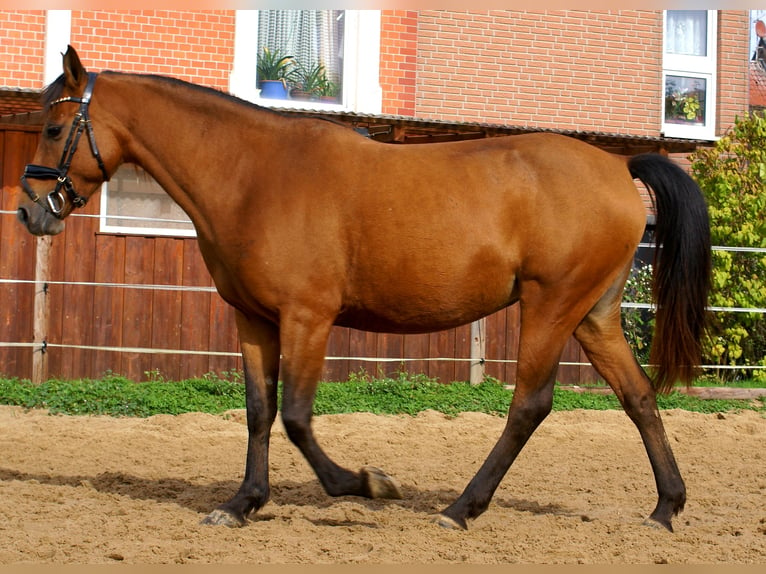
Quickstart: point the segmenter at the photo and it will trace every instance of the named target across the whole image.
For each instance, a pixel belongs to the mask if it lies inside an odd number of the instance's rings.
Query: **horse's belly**
[[[369,331],[399,333],[422,333],[448,329],[469,323],[506,307],[518,298],[517,273],[520,259],[510,241],[497,239],[490,243],[485,237],[476,244],[471,234],[449,233],[443,230],[429,235],[443,238],[435,243],[432,238],[419,242],[415,239],[405,242],[407,247],[382,253],[380,249],[371,251],[360,259],[366,263],[353,271],[346,286],[341,313],[337,316],[336,324]]]
[[[505,308],[517,300],[516,293],[512,293],[487,299],[481,299],[465,302],[435,300],[428,302],[422,302],[411,299],[399,304],[393,303],[381,306],[364,306],[344,308],[334,321],[336,325],[365,331],[410,334],[431,332],[453,328],[467,324]]]
[[[451,318],[441,317],[423,317],[416,320],[404,321],[367,312],[353,311],[343,313],[336,318],[335,325],[365,331],[389,333],[410,334],[425,333],[448,329],[469,323],[481,317],[470,318],[463,316]]]

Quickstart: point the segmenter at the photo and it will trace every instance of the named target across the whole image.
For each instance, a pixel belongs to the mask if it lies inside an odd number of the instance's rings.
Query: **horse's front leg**
[[[332,496],[353,495],[371,498],[401,498],[399,487],[393,479],[377,468],[369,466],[364,467],[358,472],[353,472],[340,466],[330,459],[317,442],[311,427],[314,400],[317,384],[322,372],[327,341],[332,324],[331,320],[309,316],[304,309],[299,318],[287,313],[282,317],[281,332],[283,396],[281,415],[288,437],[300,450],[315,472],[326,492]]]
[[[279,333],[275,325],[259,319],[249,319],[237,311],[236,315],[245,372],[247,425],[248,429],[248,445],[244,480],[234,497],[211,512],[201,523],[205,524],[222,525],[237,527],[245,525],[247,516],[263,507],[269,499],[268,457],[270,433],[277,411],[277,390],[279,366]]]

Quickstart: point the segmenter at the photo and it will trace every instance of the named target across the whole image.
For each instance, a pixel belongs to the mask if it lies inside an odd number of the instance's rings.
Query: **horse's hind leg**
[[[561,353],[579,318],[577,308],[580,303],[561,296],[567,289],[560,290],[558,294],[538,292],[533,295],[528,292],[540,288],[534,285],[526,287],[527,292],[521,301],[521,325],[518,364],[515,391],[509,410],[506,425],[500,438],[479,470],[458,499],[438,516],[438,523],[443,527],[467,529],[467,520],[475,518],[486,510],[496,489],[515,459],[535,430],[550,412],[552,407],[555,377]]]
[[[607,293],[587,316],[575,332],[575,336],[582,346],[594,367],[613,389],[630,419],[634,422],[642,438],[654,473],[659,500],[655,509],[647,521],[660,524],[672,532],[671,518],[684,508],[685,500],[685,487],[665,433],[656,402],[656,394],[647,376],[636,360],[623,334],[620,319],[620,302],[624,280],[624,275]]]
[[[331,326],[331,320],[313,320],[304,314],[297,321],[287,313],[282,319],[282,377],[283,383],[282,418],[288,437],[295,444],[312,467],[327,493],[332,496],[353,495],[375,498],[402,498],[398,486],[393,479],[375,467],[364,467],[358,472],[353,472],[341,467],[331,460],[318,444],[311,429],[312,411],[317,384],[322,372],[326,345]]]
[[[273,324],[255,319],[248,319],[237,312],[237,322],[244,364],[246,393],[246,411],[248,431],[248,443],[246,459],[245,477],[238,491],[233,498],[213,511],[203,520],[204,524],[244,526],[247,515],[265,505],[269,497],[268,456],[270,433],[277,411],[277,386],[279,367],[279,344],[278,331]]]

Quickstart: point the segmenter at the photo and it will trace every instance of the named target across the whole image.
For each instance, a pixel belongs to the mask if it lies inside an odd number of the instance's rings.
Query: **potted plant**
[[[316,100],[320,97],[322,88],[329,82],[327,78],[325,69],[323,64],[319,63],[309,67],[299,62],[295,62],[295,65],[288,75],[288,80],[293,87],[290,93],[293,98],[297,99]]]
[[[334,82],[328,80],[321,87],[319,91],[319,96],[321,101],[336,103],[338,103],[338,99],[340,92],[340,85]]]
[[[261,96],[265,98],[286,99],[288,92],[287,78],[291,71],[291,68],[294,64],[294,56],[283,55],[278,51],[272,51],[268,47],[264,47],[261,54],[258,55],[257,62],[257,75],[259,86],[261,90]]]
[[[665,115],[666,121],[673,123],[703,123],[701,98],[704,97],[704,92],[698,85],[686,86],[677,86],[675,82],[669,82],[666,89],[665,104]]]

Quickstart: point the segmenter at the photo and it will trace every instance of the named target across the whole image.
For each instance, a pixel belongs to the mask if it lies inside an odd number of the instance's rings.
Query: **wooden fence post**
[[[470,364],[470,384],[475,385],[479,384],[484,380],[485,372],[485,365],[484,361],[486,353],[486,317],[471,323],[470,333],[471,341]]]
[[[32,373],[32,382],[37,385],[48,379],[48,367],[47,354],[44,346],[48,336],[49,314],[49,307],[47,283],[51,242],[51,236],[42,236],[37,238],[36,249],[35,282],[33,321],[33,342],[41,344],[39,348],[33,346]]]

